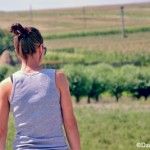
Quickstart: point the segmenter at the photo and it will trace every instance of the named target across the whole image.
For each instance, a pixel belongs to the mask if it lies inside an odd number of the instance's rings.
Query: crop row
[[[82,65],[75,65],[77,66],[70,65],[66,65],[63,69],[66,73],[68,77],[70,85],[71,94],[75,96],[76,97],[76,101],[79,102],[81,97],[83,96],[87,96],[88,98],[88,103],[90,103],[90,98],[94,98],[97,101],[99,101],[99,97],[104,93],[109,93],[116,98],[117,103],[123,94],[123,93],[127,93],[127,95],[130,95],[139,99],[139,98],[144,97],[146,101],[147,99],[150,95],[150,69],[147,67],[136,67],[132,65],[127,65],[119,68],[115,68],[109,65],[105,64],[101,64],[99,65],[92,66],[90,67],[86,67]]]

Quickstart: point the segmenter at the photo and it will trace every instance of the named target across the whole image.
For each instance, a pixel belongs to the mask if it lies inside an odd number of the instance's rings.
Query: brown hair
[[[43,42],[43,38],[41,34],[38,29],[37,29],[33,27],[24,27],[20,24],[18,23],[16,23],[11,26],[10,32],[14,34],[13,40],[14,38],[14,44],[17,54],[25,59],[27,59],[29,55],[33,55],[36,51],[36,48],[40,46]]]

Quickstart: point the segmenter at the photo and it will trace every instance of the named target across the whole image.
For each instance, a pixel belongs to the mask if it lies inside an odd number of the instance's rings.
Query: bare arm
[[[0,150],[5,150],[6,140],[7,135],[8,123],[9,113],[10,109],[8,100],[9,92],[10,87],[9,87],[7,83],[8,83],[8,80],[6,80],[1,83],[0,84]]]
[[[76,119],[74,114],[73,109],[71,98],[70,92],[69,85],[67,78],[63,72],[57,72],[56,75],[56,81],[57,85],[60,90],[61,96],[61,103],[63,119],[64,123],[64,127],[66,132],[66,134],[71,150],[79,150],[81,149],[80,144],[80,137],[79,133]]]

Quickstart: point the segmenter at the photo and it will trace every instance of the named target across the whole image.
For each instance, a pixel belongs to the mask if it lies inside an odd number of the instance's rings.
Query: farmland
[[[121,32],[121,25],[120,6],[110,6],[74,8],[54,10],[42,10],[23,12],[1,12],[0,15],[1,24],[0,26],[2,30],[9,30],[9,26],[15,22],[19,22],[25,25],[31,25],[37,27],[41,32],[46,43],[44,43],[48,50],[43,62],[43,66],[52,68],[63,69],[68,76],[70,83],[71,90],[74,107],[78,122],[81,136],[82,150],[106,150],[137,150],[136,143],[141,142],[150,143],[149,129],[150,101],[149,95],[144,99],[144,95],[139,95],[141,90],[141,89],[150,93],[150,39],[150,3],[144,4],[125,5],[124,9],[125,17],[125,29],[127,37],[123,39]],[[15,131],[14,130],[12,115],[10,117],[8,140],[7,144],[8,150],[11,150],[12,139]],[[0,80],[9,75],[18,69],[18,65],[14,67],[6,66],[0,66],[0,73],[4,73]],[[87,104],[89,98],[91,99],[90,104]],[[99,96],[99,101],[94,100]],[[75,103],[77,100],[78,104]],[[15,57],[13,53],[11,54]]]
[[[133,102],[129,100],[125,99],[120,103],[115,103],[107,100],[98,104],[94,104],[89,105],[82,102],[82,104],[74,105],[75,114],[77,119],[81,138],[81,142],[82,148],[84,150],[98,150],[102,149],[102,150],[106,149],[111,150],[135,150],[140,149],[135,145],[138,143],[143,143],[141,142],[149,143],[150,138],[149,135],[149,125],[150,121],[149,116],[149,110],[150,108],[146,105],[150,105],[150,103],[148,102],[143,101]],[[11,114],[9,126],[9,131],[7,145],[7,150],[11,150],[11,147],[13,139],[14,132],[14,126],[12,116]]]

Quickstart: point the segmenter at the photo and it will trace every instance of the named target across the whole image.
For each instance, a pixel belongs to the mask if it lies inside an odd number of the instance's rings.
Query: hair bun
[[[10,32],[14,33],[16,35],[27,35],[28,33],[28,32],[27,28],[24,28],[21,24],[17,23],[16,23],[12,25],[11,28]]]

